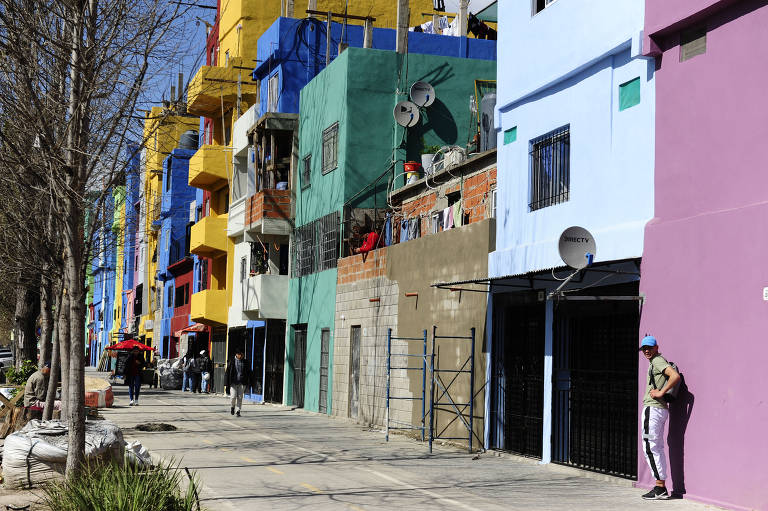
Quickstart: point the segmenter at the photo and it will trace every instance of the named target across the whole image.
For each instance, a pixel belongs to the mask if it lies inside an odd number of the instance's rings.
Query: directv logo
[[[581,237],[570,237],[566,236],[562,238],[567,242],[582,243],[589,243],[589,238]]]

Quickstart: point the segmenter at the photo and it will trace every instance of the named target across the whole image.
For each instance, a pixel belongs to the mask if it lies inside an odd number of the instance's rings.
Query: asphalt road
[[[127,387],[116,386],[115,407],[104,411],[102,415],[122,426],[126,440],[139,440],[156,457],[175,460],[195,471],[202,483],[201,504],[209,510],[382,510],[405,509],[476,510],[534,509],[539,510],[646,510],[662,507],[666,510],[698,510],[715,508],[684,500],[644,501],[639,497],[645,490],[633,488],[629,481],[603,477],[556,465],[540,465],[532,460],[486,453],[478,457],[450,447],[437,447],[431,455],[424,444],[401,437],[395,437],[386,442],[382,431],[372,430],[341,420],[279,406],[246,404],[240,418],[230,416],[228,399],[220,396],[143,389],[139,407],[128,407]],[[172,432],[140,432],[134,426],[148,422],[164,422],[179,428]]]

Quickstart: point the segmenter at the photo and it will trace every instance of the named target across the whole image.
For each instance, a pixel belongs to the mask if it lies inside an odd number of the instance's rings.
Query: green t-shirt
[[[657,389],[661,389],[666,382],[667,378],[664,374],[664,370],[670,366],[669,362],[659,353],[650,360],[650,365]],[[645,377],[647,386],[643,402],[643,406],[649,406],[661,408],[667,408],[667,404],[665,400],[660,400],[650,397],[650,392],[654,387],[651,385],[649,376],[647,372]]]

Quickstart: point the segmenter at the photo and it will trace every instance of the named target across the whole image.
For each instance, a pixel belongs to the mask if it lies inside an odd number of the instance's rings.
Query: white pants
[[[642,424],[642,445],[646,460],[653,476],[657,480],[666,480],[666,457],[664,447],[664,428],[669,414],[668,409],[649,406],[644,406],[641,418]]]
[[[244,393],[245,385],[241,384],[235,384],[230,386],[231,406],[235,408],[238,413],[241,409]]]

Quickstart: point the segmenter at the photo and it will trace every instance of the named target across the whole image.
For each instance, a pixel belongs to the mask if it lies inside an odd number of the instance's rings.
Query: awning
[[[192,332],[200,332],[205,331],[206,325],[198,323],[194,324],[186,327],[182,329],[175,332],[175,337],[181,337],[182,334]]]
[[[488,22],[498,23],[498,2],[493,2],[485,8],[476,14],[477,18],[483,21]]]

